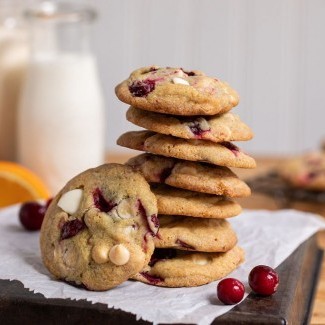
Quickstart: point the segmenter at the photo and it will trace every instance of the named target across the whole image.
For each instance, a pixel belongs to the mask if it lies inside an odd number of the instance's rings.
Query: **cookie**
[[[149,131],[132,131],[123,134],[117,139],[117,144],[126,147],[137,150],[145,151],[156,154],[181,159],[193,161],[205,162],[216,165],[243,168],[256,168],[256,163],[254,159],[241,151],[237,146],[230,142],[215,143],[210,141],[200,140],[189,140],[177,138],[172,136],[159,134]]]
[[[237,203],[221,196],[218,196],[179,189],[162,185],[153,185],[151,188],[157,199],[158,209],[158,214],[190,216],[201,218],[211,218],[222,219],[235,216],[241,213],[241,206]]]
[[[197,116],[189,117],[175,116],[145,111],[131,106],[126,113],[127,120],[134,124],[149,130],[164,134],[186,139],[196,139],[209,140],[213,142],[236,141],[246,141],[252,139],[253,134],[250,128],[240,120],[239,116],[231,113],[227,113],[219,115],[207,116]]]
[[[203,285],[225,277],[239,266],[244,260],[244,252],[240,247],[236,246],[234,248],[224,253],[206,253],[190,252],[168,249],[156,249],[150,263],[142,271],[133,277],[136,280],[152,285],[164,287],[190,287]]]
[[[180,160],[168,157],[150,154],[142,154],[128,160],[126,164],[132,167],[136,170],[142,173],[146,180],[153,183],[164,183],[179,188],[200,192],[231,197],[246,197],[250,195],[251,191],[247,184],[238,178],[229,168],[220,166],[215,166],[203,163]]]
[[[53,200],[45,216],[41,230],[40,241],[42,258],[45,265],[55,277],[76,285],[82,286],[90,290],[106,290],[120,284],[141,270],[148,263],[154,249],[153,236],[157,233],[159,224],[157,216],[157,206],[156,199],[145,179],[129,167],[117,164],[107,164],[86,171],[78,175],[68,182]]]
[[[128,79],[116,86],[115,91],[118,98],[122,101],[141,109],[162,113],[178,115],[213,115],[227,112],[239,103],[239,97],[236,91],[231,88],[228,84],[217,79],[206,76],[202,71],[185,71],[181,68],[161,68],[157,66],[151,66],[138,69],[131,73]]]
[[[222,219],[204,219],[188,217],[177,216],[159,215],[160,227],[158,234],[155,238],[155,248],[174,248],[182,250],[209,252],[225,252],[233,248],[237,242],[237,237],[229,222]]]
[[[325,190],[325,152],[311,152],[299,157],[290,160],[281,165],[278,169],[278,171],[282,178],[294,187],[307,189],[310,190],[321,191]]]

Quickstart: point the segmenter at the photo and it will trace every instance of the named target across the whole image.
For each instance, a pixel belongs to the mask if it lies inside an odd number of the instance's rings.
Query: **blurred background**
[[[165,0],[95,0],[91,2],[97,7],[101,17],[95,27],[94,43],[99,62],[101,76],[103,83],[108,112],[107,146],[108,150],[123,150],[115,145],[116,138],[124,131],[134,129],[132,125],[126,122],[124,116],[127,106],[119,102],[114,95],[114,86],[129,75],[130,71],[138,67],[153,64],[164,66],[181,66],[187,69],[200,69],[229,83],[239,92],[241,99],[239,106],[234,110],[255,131],[255,139],[239,145],[254,155],[280,155],[295,154],[305,150],[317,147],[325,135],[324,119],[325,113],[323,106],[325,102],[325,43],[322,38],[325,27],[325,2],[320,0]]]
[[[115,86],[128,77],[131,72],[139,67],[151,65],[182,67],[187,70],[197,69],[227,82],[240,93],[240,103],[234,110],[254,131],[255,139],[238,145],[255,157],[295,155],[318,147],[325,137],[324,119],[325,85],[325,43],[322,38],[325,27],[325,2],[321,0],[97,0],[40,1],[36,0],[0,0],[0,160],[16,161],[36,172],[52,189],[58,189],[67,179],[90,166],[97,165],[103,161],[104,154],[109,159],[115,155],[131,151],[116,145],[116,140],[123,132],[139,129],[126,121],[125,115],[128,105],[118,101],[114,92]],[[69,5],[57,5],[64,2]]]

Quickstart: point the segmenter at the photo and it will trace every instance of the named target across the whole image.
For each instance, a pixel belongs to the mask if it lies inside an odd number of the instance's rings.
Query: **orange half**
[[[28,169],[18,164],[11,162],[4,161],[0,161],[0,207],[5,207],[17,203],[35,200],[40,199],[46,199],[50,197],[50,193],[45,185],[38,176]]]

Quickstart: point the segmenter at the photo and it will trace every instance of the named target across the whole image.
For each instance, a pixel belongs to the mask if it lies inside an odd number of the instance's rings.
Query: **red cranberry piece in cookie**
[[[195,137],[199,139],[202,138],[203,134],[207,132],[211,131],[211,129],[209,123],[203,118],[199,118],[195,120],[188,123],[188,126],[191,131],[195,136]]]
[[[147,272],[141,272],[140,274],[150,283],[154,285],[156,284],[164,281],[165,280],[160,277],[155,276],[151,275]]]
[[[147,222],[149,231],[151,232],[154,237],[157,233],[159,228],[159,220],[156,214],[154,214],[150,216],[148,216],[142,203],[140,199],[138,201],[138,209],[140,214],[146,221]]]
[[[183,72],[189,76],[195,76],[196,75],[195,72],[191,71],[186,71],[182,68],[180,68]]]
[[[151,92],[155,89],[155,80],[147,79],[146,80],[138,81],[140,80],[135,81],[129,86],[129,90],[133,96],[138,97],[145,97]]]
[[[153,67],[150,68],[149,72],[154,72],[158,71],[158,68],[153,66]]]
[[[308,185],[311,182],[319,175],[319,171],[312,171],[314,172],[309,172],[301,174],[297,177],[297,179],[298,183],[302,186]]]
[[[117,204],[105,199],[100,189],[98,188],[97,187],[93,193],[93,195],[94,203],[96,207],[97,208],[101,211],[106,213],[112,210]]]
[[[38,230],[40,229],[44,218],[47,207],[37,202],[29,202],[22,204],[22,205],[19,212],[19,219],[24,228],[31,231]]]
[[[240,152],[240,149],[232,143],[230,142],[223,142],[219,143],[219,144],[225,147],[231,151],[235,156],[238,156]]]
[[[268,266],[263,265],[259,265],[259,266],[254,267],[251,271],[249,275],[249,284],[253,291],[258,294],[265,296],[267,296],[271,295],[276,292],[277,288],[279,284],[279,277],[276,271],[270,267]]]
[[[228,305],[239,303],[243,298],[245,290],[244,285],[239,280],[232,278],[227,278],[220,281],[217,287],[217,295],[219,300],[225,304]]]
[[[83,220],[77,219],[73,219],[75,220],[68,221],[65,223],[63,225],[61,229],[61,234],[60,239],[62,240],[67,239],[73,237],[79,233],[81,231],[86,228],[86,226]]]
[[[190,245],[183,241],[179,239],[177,239],[175,243],[179,246],[185,248],[189,250],[195,250],[195,248],[191,245]]]

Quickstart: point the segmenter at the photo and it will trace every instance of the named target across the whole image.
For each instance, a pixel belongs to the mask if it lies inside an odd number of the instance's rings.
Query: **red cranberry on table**
[[[225,304],[228,305],[239,303],[243,298],[245,290],[244,285],[239,280],[232,278],[227,278],[220,281],[217,287],[217,295],[219,300]]]
[[[20,209],[19,212],[19,219],[24,228],[31,231],[38,230],[40,229],[45,215],[45,213],[52,199],[49,199],[45,204],[41,204],[37,202],[27,202],[22,204]]]
[[[249,284],[252,290],[256,293],[262,295],[267,296],[271,295],[276,292],[279,282],[279,277],[276,271],[270,267],[268,266],[262,265],[258,265],[252,269],[249,275]]]

